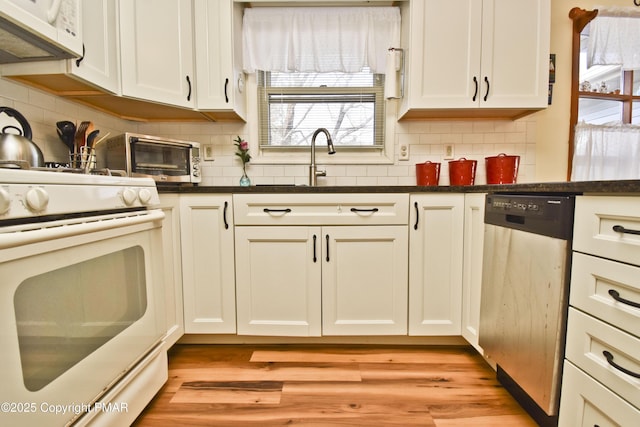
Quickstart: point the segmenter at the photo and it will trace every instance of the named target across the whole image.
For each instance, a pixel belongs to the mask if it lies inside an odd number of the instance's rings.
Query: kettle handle
[[[20,113],[14,109],[9,107],[0,107],[0,113],[4,112],[9,116],[14,118],[18,121],[22,128],[22,135],[29,140],[32,140],[32,131],[30,126],[28,122],[24,116]]]

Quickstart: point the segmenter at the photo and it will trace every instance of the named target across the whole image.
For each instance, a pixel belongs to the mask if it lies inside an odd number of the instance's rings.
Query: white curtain
[[[640,125],[617,124],[597,125],[582,123],[577,123],[575,130],[574,152],[571,181],[609,180],[640,179]]]
[[[622,70],[640,69],[640,9],[632,7],[620,7],[618,8],[599,8],[596,18],[590,23],[587,54],[587,67],[594,65],[622,65]]]
[[[400,13],[398,7],[256,7],[245,9],[243,24],[243,67],[246,72],[252,73],[257,70],[289,72],[358,72],[368,65],[374,73],[384,73],[388,48],[400,46]]]

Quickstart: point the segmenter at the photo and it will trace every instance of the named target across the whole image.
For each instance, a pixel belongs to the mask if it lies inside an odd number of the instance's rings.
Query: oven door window
[[[141,318],[147,309],[147,301],[144,252],[141,246],[133,246],[28,278],[18,286],[14,295],[14,302],[20,357],[25,388],[31,391],[40,390]]]
[[[184,146],[137,141],[132,143],[131,151],[132,161],[132,173],[148,175],[185,176],[190,176],[190,147]]]

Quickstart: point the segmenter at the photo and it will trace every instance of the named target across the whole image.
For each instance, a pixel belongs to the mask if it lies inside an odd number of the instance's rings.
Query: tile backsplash
[[[319,165],[327,171],[327,177],[319,177],[319,185],[415,185],[415,164],[429,161],[441,163],[440,185],[448,185],[448,160],[444,159],[446,145],[453,146],[455,160],[464,157],[478,161],[475,184],[486,184],[484,158],[502,153],[520,156],[518,182],[532,182],[535,177],[535,141],[536,121],[533,115],[514,121],[413,121],[397,123],[395,131],[395,159],[392,165]],[[91,120],[102,136],[108,132],[114,135],[125,132],[137,132],[159,136],[196,141],[212,145],[214,160],[203,162],[203,185],[220,186],[236,186],[241,175],[241,164],[234,154],[235,149],[233,142],[237,135],[246,136],[246,124],[239,123],[142,123],[123,120],[50,94],[0,78],[0,104],[14,108],[24,115],[32,127],[34,141],[42,150],[46,161],[57,162],[68,162],[66,147],[57,136],[55,123],[63,119],[79,123],[84,120]],[[307,164],[275,165],[250,163],[247,170],[254,184],[307,184],[308,174]],[[398,160],[399,144],[409,145],[409,160]],[[4,124],[7,117],[0,117],[0,124]]]

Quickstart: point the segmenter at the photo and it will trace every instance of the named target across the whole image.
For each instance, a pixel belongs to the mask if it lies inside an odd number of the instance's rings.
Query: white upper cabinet
[[[117,95],[120,91],[120,67],[119,58],[117,2],[113,0],[83,0],[82,19],[82,27],[88,30],[83,34],[83,56],[77,59],[69,60],[69,71],[78,77]]]
[[[119,2],[120,12],[120,35],[122,78],[122,92],[125,96],[172,105],[191,108],[195,106],[192,16],[192,1],[176,0],[127,0]]]
[[[241,65],[241,53],[242,39],[241,34],[243,5],[229,0],[194,0],[195,51],[197,95],[196,103],[199,110],[210,111],[213,119],[224,119],[235,116],[245,119],[246,115],[246,99],[244,87],[244,76]]]
[[[413,0],[403,7],[403,43],[406,48],[406,79],[405,96],[400,105],[400,118],[444,117],[514,117],[533,110],[545,108],[548,100],[549,51],[550,39],[550,0]]]
[[[120,70],[118,36],[118,0],[83,0],[82,4],[80,21],[83,28],[87,29],[84,33],[78,58],[15,63],[3,65],[1,72],[3,76],[36,86],[62,96],[85,95],[96,95],[98,88],[113,94],[120,94]]]

